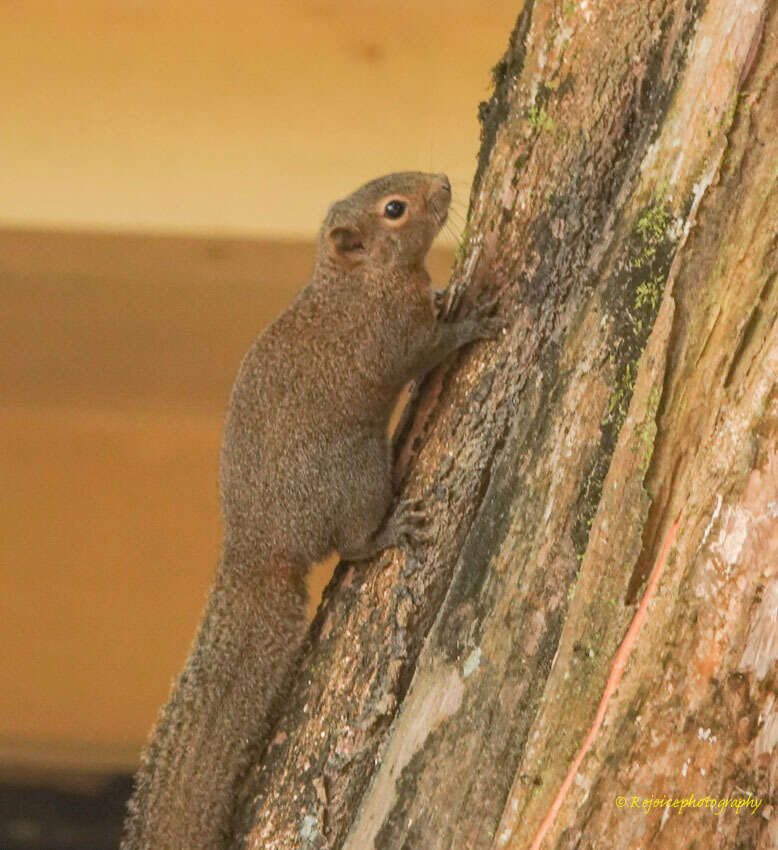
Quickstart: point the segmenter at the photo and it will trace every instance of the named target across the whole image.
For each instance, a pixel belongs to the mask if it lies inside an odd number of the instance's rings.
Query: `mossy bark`
[[[404,495],[422,500],[429,513],[430,542],[414,552],[391,551],[368,565],[341,565],[325,596],[272,746],[246,778],[236,828],[253,848],[530,848],[595,719],[613,664],[671,525],[674,543],[619,685],[605,708],[604,720],[546,834],[544,847],[772,847],[778,845],[778,717],[774,694],[778,633],[778,6],[765,0],[740,5],[726,0],[623,0],[619,3],[527,1],[495,76],[495,94],[481,109],[483,140],[464,246],[451,282],[452,303],[497,297],[511,328],[500,342],[478,344],[425,381],[398,455]],[[633,798],[743,797],[749,793],[763,800],[757,813],[633,808]]]

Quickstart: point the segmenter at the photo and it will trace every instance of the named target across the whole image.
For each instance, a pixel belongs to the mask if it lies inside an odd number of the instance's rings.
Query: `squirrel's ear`
[[[357,262],[362,256],[364,252],[364,245],[361,234],[354,228],[345,226],[334,226],[327,232],[327,239],[335,255],[340,258],[349,262]]]

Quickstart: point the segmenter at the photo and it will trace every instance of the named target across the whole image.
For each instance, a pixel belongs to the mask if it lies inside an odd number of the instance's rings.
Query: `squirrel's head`
[[[319,250],[320,257],[347,269],[355,269],[362,265],[375,266],[388,270],[392,267],[415,268],[422,266],[433,240],[446,220],[451,197],[450,183],[446,175],[404,172],[386,175],[369,182],[344,199],[332,205],[322,227]]]

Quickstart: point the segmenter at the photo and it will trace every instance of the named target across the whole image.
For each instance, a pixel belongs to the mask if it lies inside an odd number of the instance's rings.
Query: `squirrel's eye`
[[[391,200],[384,206],[384,216],[390,219],[399,219],[404,213],[406,209],[406,205],[404,202],[397,200]]]

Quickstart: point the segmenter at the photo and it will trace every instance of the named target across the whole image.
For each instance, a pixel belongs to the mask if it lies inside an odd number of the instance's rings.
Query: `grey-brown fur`
[[[332,206],[323,225],[313,280],[282,315],[259,337],[244,359],[233,388],[225,423],[221,460],[221,486],[224,527],[223,557],[191,653],[144,753],[126,825],[122,850],[216,850],[226,845],[236,782],[246,765],[250,748],[265,742],[269,706],[287,680],[305,629],[305,575],[310,564],[336,549],[343,558],[367,557],[412,535],[417,515],[404,504],[387,520],[392,494],[387,423],[401,388],[470,340],[494,336],[501,322],[484,317],[444,323],[435,318],[424,259],[446,216],[450,198],[449,181],[442,175],[400,173],[378,178]],[[384,215],[388,196],[404,198],[408,211],[399,222]]]

